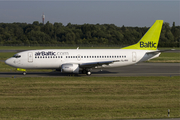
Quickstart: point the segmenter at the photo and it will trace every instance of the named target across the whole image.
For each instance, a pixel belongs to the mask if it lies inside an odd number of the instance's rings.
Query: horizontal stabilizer
[[[148,52],[146,52],[146,54],[157,53],[166,52],[170,51],[174,51],[176,49],[171,49],[167,50],[160,50]]]

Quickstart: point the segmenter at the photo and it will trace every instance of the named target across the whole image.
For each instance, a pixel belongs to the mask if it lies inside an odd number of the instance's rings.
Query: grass
[[[0,52],[0,60],[5,60],[11,57],[15,54],[17,53],[15,52]]]
[[[24,119],[45,119],[49,120],[58,119],[121,119],[148,118],[167,118],[167,110],[170,109],[171,111],[171,118],[175,118],[180,117],[179,111],[180,105],[179,106],[180,80],[179,82],[180,77],[56,77],[46,77],[30,78],[0,78],[0,119],[11,119],[15,120]]]
[[[78,45],[73,47],[63,46],[64,47],[60,46],[0,46],[0,50],[26,50],[41,49],[77,49],[78,46],[80,50],[81,49],[119,49],[123,47],[119,46],[120,47],[116,46],[117,45],[110,47],[112,46],[109,46],[105,47],[107,46],[93,47],[95,46],[87,47],[79,47]],[[172,47],[173,48],[157,48],[161,50],[168,49],[173,49],[180,50],[180,48],[176,48]]]
[[[109,46],[105,47],[93,47],[95,46],[87,47],[82,47],[77,46],[76,48],[76,46],[72,47],[64,46],[65,47],[59,46],[2,46],[1,45],[0,50],[27,50],[42,49],[77,49],[77,47],[79,47],[79,49],[119,49],[122,47],[107,47]]]
[[[5,64],[5,63],[0,61],[0,72],[8,72],[6,71],[10,72],[14,71],[12,72],[16,71],[16,68],[10,66]]]

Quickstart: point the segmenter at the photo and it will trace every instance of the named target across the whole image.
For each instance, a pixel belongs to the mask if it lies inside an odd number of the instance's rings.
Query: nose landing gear
[[[17,67],[17,71],[19,71],[23,72],[23,75],[26,75],[26,69],[18,68]]]
[[[26,75],[26,72],[23,72],[23,75]]]

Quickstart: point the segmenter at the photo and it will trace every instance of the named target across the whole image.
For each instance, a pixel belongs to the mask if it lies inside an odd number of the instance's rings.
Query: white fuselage
[[[36,68],[41,69],[59,69],[64,64],[78,64],[96,62],[109,61],[114,60],[118,60],[118,62],[114,62],[110,64],[106,65],[99,66],[95,66],[95,68],[110,67],[118,67],[130,65],[135,64],[139,62],[148,60],[149,59],[154,58],[159,56],[159,54],[155,56],[153,55],[147,55],[146,52],[150,52],[150,50],[136,50],[131,49],[127,50],[123,49],[46,49],[42,50],[31,50],[18,53],[17,54],[21,57],[16,58],[12,57],[7,60],[6,59],[6,64],[17,68],[32,69]]]

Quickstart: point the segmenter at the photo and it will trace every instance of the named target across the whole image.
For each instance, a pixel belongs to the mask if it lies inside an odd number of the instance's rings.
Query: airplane
[[[164,50],[158,50],[157,48],[161,31],[163,23],[163,20],[156,20],[155,22],[142,38],[141,37],[140,41],[135,44],[119,49],[78,49],[80,48],[74,49],[50,49],[32,50],[24,51],[16,54],[12,57],[6,60],[5,62],[6,64],[16,68],[20,71],[23,71],[23,74],[26,74],[26,69],[55,69],[64,73],[78,74],[81,73],[89,75],[91,75],[92,68],[106,68],[119,67],[132,65],[158,57],[159,57],[160,53],[166,51]]]

